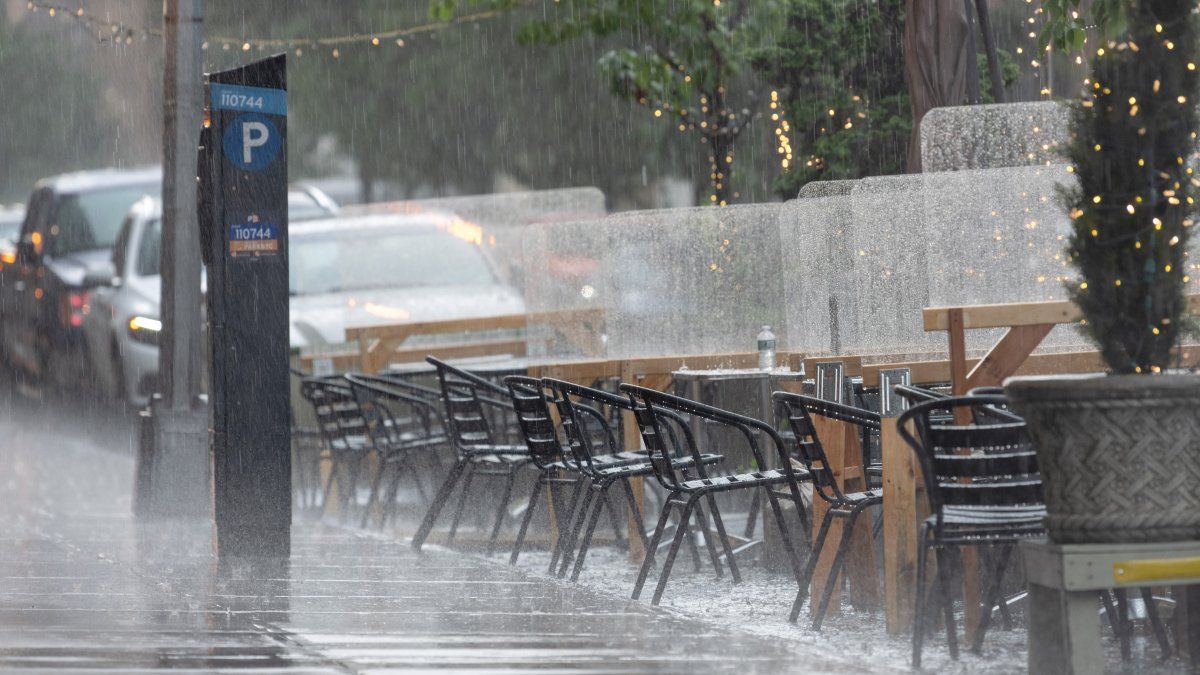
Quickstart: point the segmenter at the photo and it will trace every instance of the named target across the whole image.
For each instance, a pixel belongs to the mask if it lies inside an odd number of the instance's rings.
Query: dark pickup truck
[[[88,274],[107,269],[114,243],[131,205],[147,194],[158,198],[161,192],[161,171],[156,168],[131,171],[97,171],[68,174],[40,180],[34,187],[16,244],[15,260],[0,267],[0,351],[10,367],[57,389],[76,390],[89,385],[91,380],[82,331],[83,319],[90,310]]]

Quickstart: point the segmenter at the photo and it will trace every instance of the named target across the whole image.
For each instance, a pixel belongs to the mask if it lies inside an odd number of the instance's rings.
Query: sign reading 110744
[[[222,145],[226,159],[240,170],[259,171],[271,165],[277,157],[282,143],[282,136],[269,115],[287,116],[286,91],[278,89],[235,85],[211,84],[211,100],[213,109],[235,111],[239,113],[225,129],[222,135]]]

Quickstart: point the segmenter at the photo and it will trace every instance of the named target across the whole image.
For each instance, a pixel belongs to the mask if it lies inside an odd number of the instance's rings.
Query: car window
[[[143,229],[141,237],[138,243],[135,261],[135,271],[138,276],[151,276],[160,274],[161,234],[161,220],[156,219],[147,223]]]
[[[146,186],[129,186],[115,189],[97,190],[71,195],[66,195],[61,199],[54,224],[50,232],[50,254],[55,257],[91,250],[112,248],[123,220],[133,203],[152,190]]]
[[[374,288],[402,288],[459,285],[490,285],[498,282],[478,245],[443,231],[415,228],[410,232],[379,234],[357,230],[309,237],[293,236],[289,246],[291,289],[294,294],[305,295]]]

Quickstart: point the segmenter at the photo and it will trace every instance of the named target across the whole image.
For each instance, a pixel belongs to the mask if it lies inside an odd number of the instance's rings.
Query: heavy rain
[[[1200,282],[1190,234],[1196,217],[1200,4],[1187,0],[0,0],[0,671],[23,673],[775,672],[1184,673],[1200,667]]]

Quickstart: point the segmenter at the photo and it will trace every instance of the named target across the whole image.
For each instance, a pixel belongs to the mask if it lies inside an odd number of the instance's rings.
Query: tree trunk
[[[369,165],[369,161],[364,158],[360,158],[357,164],[359,183],[359,193],[360,203],[367,204],[371,203],[375,201],[375,178],[376,174]]]
[[[717,132],[711,135],[709,145],[712,152],[712,166],[715,167],[716,178],[713,182],[713,189],[711,194],[716,196],[716,200],[711,203],[718,205],[727,205],[733,203],[731,180],[733,148],[733,140],[729,134]]]
[[[993,31],[990,22],[990,11],[987,0],[975,0],[977,15],[982,36],[986,55],[993,99],[994,103],[1005,103],[1005,88]]]
[[[906,0],[905,43],[905,68],[909,90],[913,124],[908,153],[908,172],[913,173],[921,171],[920,140],[920,123],[926,113],[934,107],[960,105],[967,102],[967,67],[974,69],[974,54],[968,52],[969,25],[962,0]]]
[[[971,0],[963,0],[964,14],[967,24],[966,50],[969,57],[966,70],[967,84],[967,104],[976,105],[982,102],[978,69],[976,62],[977,47],[972,16]]]

